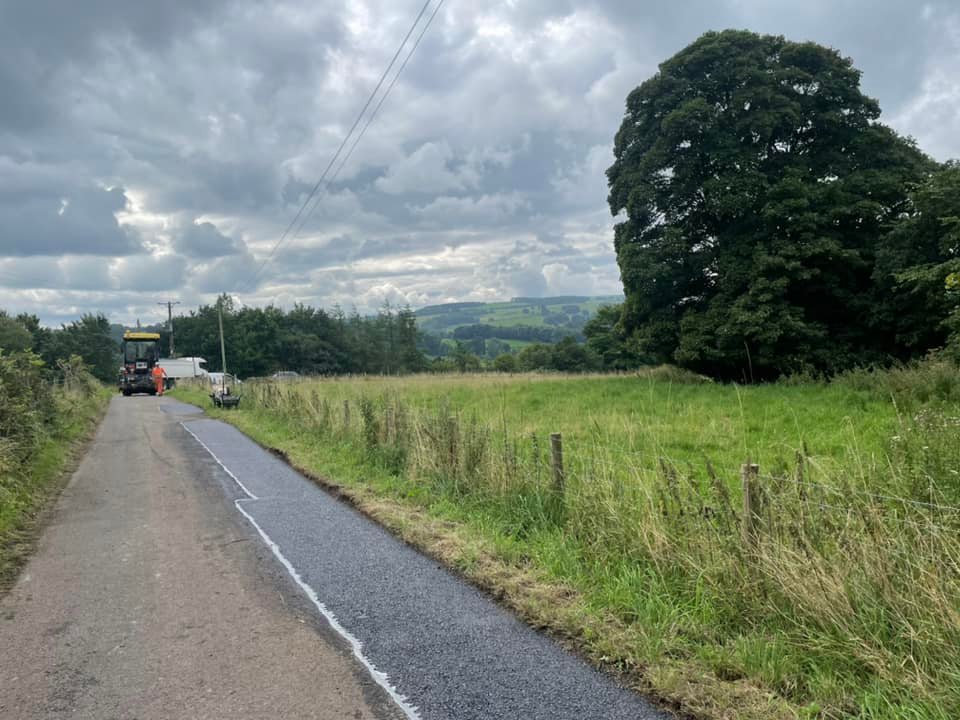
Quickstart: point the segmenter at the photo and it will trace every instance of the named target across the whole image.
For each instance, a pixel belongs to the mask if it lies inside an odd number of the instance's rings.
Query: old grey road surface
[[[529,628],[472,588],[312,484],[230,426],[203,417],[196,409],[169,399],[116,398],[94,445],[59,503],[56,517],[14,591],[0,602],[0,717],[169,718],[342,718],[403,717],[430,720],[607,720],[661,718],[666,716]]]
[[[170,414],[161,413],[156,397],[116,397],[88,453],[58,503],[55,516],[14,589],[0,601],[0,718],[182,719],[197,718],[395,718],[403,715],[352,654],[351,649],[325,622],[226,495],[235,489],[219,482],[207,454]]]

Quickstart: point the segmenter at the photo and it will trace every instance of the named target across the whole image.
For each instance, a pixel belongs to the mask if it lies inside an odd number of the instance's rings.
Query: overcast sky
[[[496,300],[521,295],[620,293],[604,175],[628,91],[655,72],[656,65],[709,29],[742,28],[835,46],[863,71],[862,87],[883,107],[882,119],[940,160],[960,156],[960,0],[788,0],[447,0],[384,108],[300,236],[283,246],[255,283],[256,270],[318,178],[422,5],[422,0],[263,1],[0,0],[0,308],[33,312],[52,325],[98,309],[119,322],[160,320],[166,312],[154,304],[172,297],[192,307],[226,290],[248,304],[303,302],[371,311],[385,301],[416,306],[459,300]]]

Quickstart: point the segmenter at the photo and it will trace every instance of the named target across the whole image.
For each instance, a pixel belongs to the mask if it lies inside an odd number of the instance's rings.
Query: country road
[[[528,627],[469,586],[326,493],[228,425],[204,418],[195,408],[166,398],[116,397],[88,453],[58,502],[53,518],[15,587],[0,602],[0,718],[420,718],[424,720],[660,718],[668,717]]]

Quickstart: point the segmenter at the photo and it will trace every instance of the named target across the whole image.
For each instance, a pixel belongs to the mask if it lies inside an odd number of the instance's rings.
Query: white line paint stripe
[[[333,629],[348,641],[356,658],[367,670],[373,678],[390,696],[410,720],[419,720],[418,709],[409,704],[405,698],[390,683],[386,673],[379,671],[363,653],[361,641],[342,626],[334,615],[320,600],[315,590],[304,581],[294,566],[290,563],[276,544],[253,518],[240,504],[248,500],[238,499],[234,503],[239,512],[244,515],[258,532],[294,580],[308,596]]]
[[[230,477],[234,480],[237,484],[250,499],[255,500],[260,499],[248,489],[225,465],[209,447],[193,432],[189,429],[183,421],[180,421],[179,424],[207,451],[226,473]]]
[[[315,590],[303,580],[302,576],[284,555],[278,546],[246,510],[242,507],[240,503],[258,500],[236,477],[207,445],[181,421],[181,426],[202,446],[249,497],[235,500],[234,504],[236,508],[258,532],[261,537],[295,582],[306,594],[335,631],[345,639],[350,645],[354,656],[367,670],[376,683],[382,687],[410,720],[421,720],[417,708],[412,705],[390,683],[386,673],[379,671],[363,653],[361,641],[340,624],[336,617],[321,601]]]

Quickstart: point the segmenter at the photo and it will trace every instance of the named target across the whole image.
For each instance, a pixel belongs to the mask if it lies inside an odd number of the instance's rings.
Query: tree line
[[[572,333],[570,331],[554,327],[532,326],[523,325],[503,327],[486,324],[471,324],[458,327],[452,331],[451,336],[457,340],[488,339],[517,340],[547,343],[558,342]]]
[[[339,308],[328,311],[298,304],[288,311],[271,305],[263,308],[241,307],[229,295],[222,295],[215,304],[206,305],[174,319],[176,349],[179,355],[204,357],[210,371],[221,371],[218,320],[218,309],[222,311],[228,371],[244,378],[270,375],[276,371],[291,370],[302,373],[328,375],[357,373],[398,374],[423,371],[428,362],[418,347],[415,315],[409,308],[398,309],[386,304],[374,317],[364,317],[355,312],[348,315]]]
[[[43,327],[36,315],[24,313],[13,316],[0,309],[0,352],[7,356],[29,356],[35,364],[39,361],[42,371],[47,377],[62,376],[64,372],[63,364],[69,364],[74,357],[81,358],[85,369],[102,382],[114,382],[117,376],[119,346],[111,336],[110,323],[104,314],[85,314],[79,319],[58,328]]]

